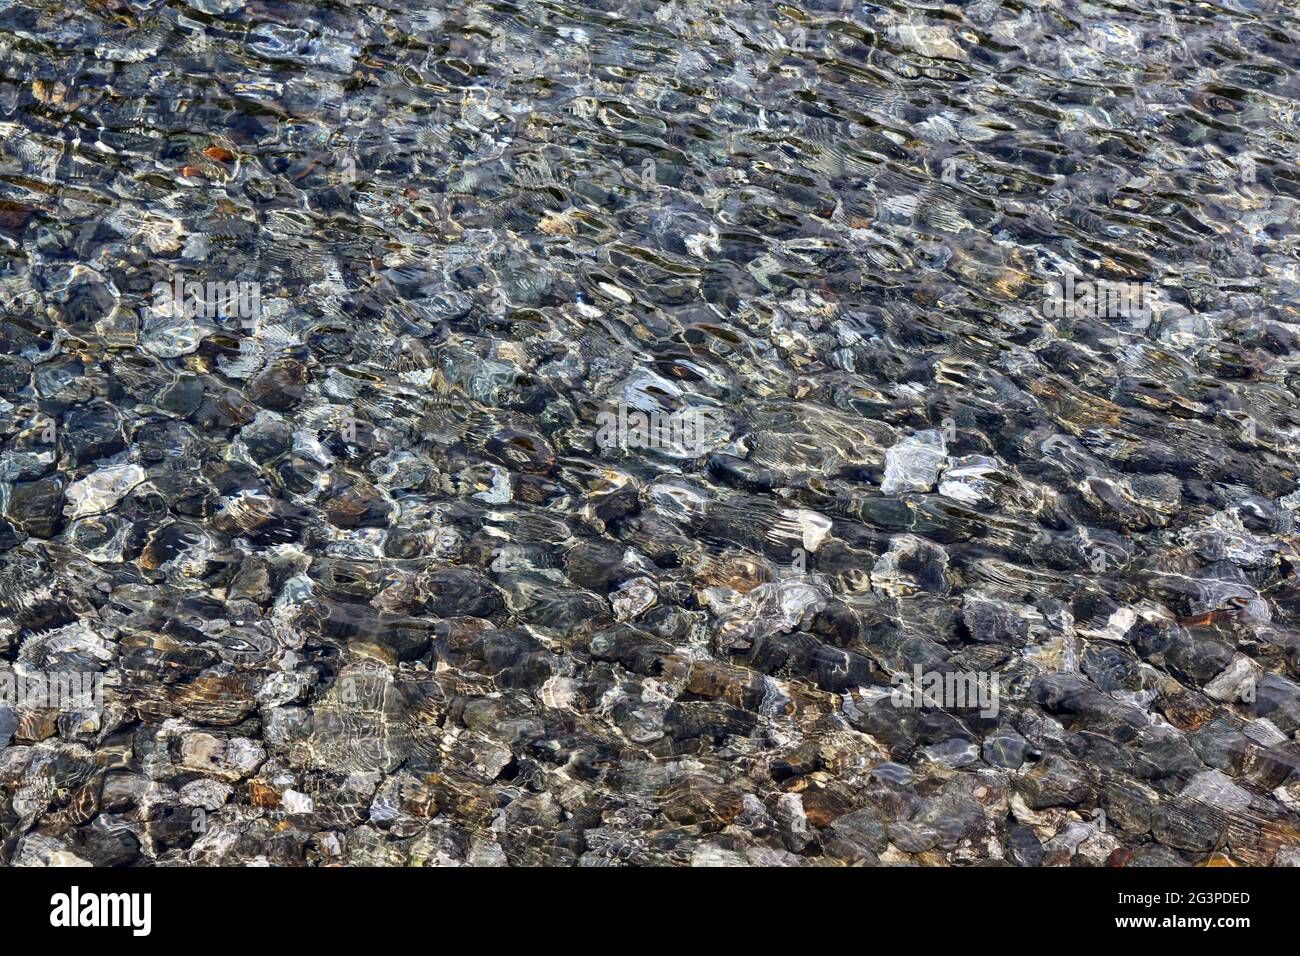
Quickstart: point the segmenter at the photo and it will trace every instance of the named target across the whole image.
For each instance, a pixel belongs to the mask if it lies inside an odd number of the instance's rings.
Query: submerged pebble
[[[0,6],[0,860],[9,865],[1197,865],[1297,865],[1300,840],[1300,615],[1295,354],[1300,317],[1299,22],[1286,2],[1194,12],[1175,6],[777,4],[707,0],[611,5],[201,0],[70,5],[14,0]]]

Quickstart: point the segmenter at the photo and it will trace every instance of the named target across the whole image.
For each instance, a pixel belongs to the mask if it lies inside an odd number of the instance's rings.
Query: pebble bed
[[[1300,865],[1300,168],[1300,21],[1293,1],[904,3],[508,0],[299,3],[264,0],[0,0],[0,861],[7,865],[977,865],[1062,866]],[[57,675],[77,675],[81,694],[55,694]]]

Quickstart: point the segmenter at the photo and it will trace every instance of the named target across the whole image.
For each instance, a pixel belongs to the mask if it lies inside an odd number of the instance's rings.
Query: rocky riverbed
[[[1184,3],[488,2],[281,3],[253,0],[0,0],[0,862],[10,865],[1300,865],[1300,397],[1300,20],[1290,0]]]

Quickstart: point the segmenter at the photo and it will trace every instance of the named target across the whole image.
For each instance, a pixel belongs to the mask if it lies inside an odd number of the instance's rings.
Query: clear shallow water
[[[0,592],[7,672],[100,674],[101,707],[1,706],[0,820],[8,862],[325,862],[1098,863],[1294,860],[1296,836],[1295,419],[1297,24],[1295,6],[478,4],[455,8],[214,3],[0,5],[0,412],[4,444]],[[1122,310],[1077,295],[1099,281],[1133,292]],[[900,691],[948,675],[931,697]]]

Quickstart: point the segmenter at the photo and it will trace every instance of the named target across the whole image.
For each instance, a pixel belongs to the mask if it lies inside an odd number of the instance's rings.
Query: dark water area
[[[0,860],[9,866],[92,865],[1300,865],[1300,410],[1296,378],[1300,328],[1300,17],[1296,3],[521,3],[0,2]]]

